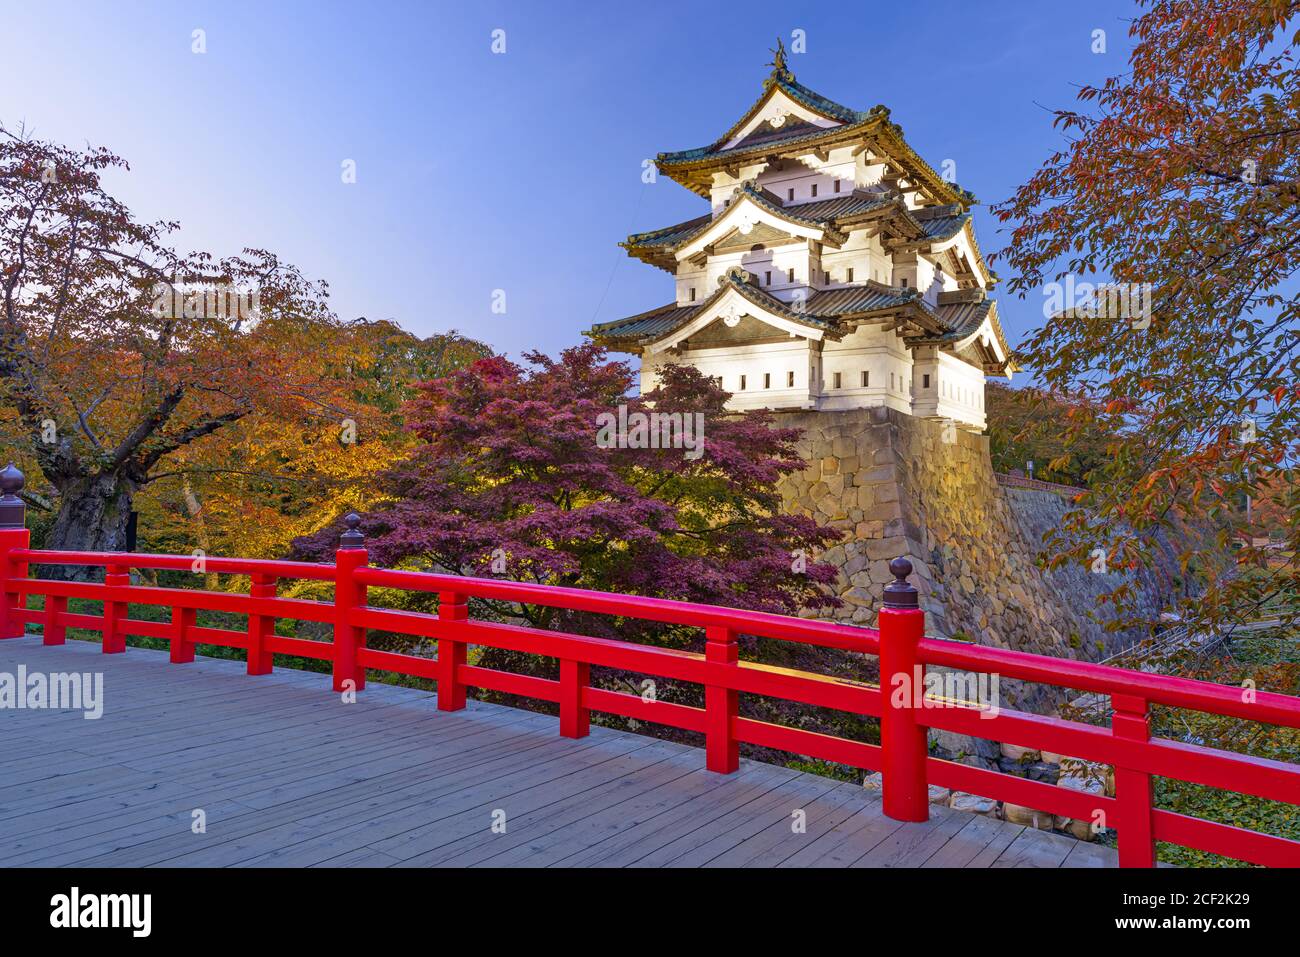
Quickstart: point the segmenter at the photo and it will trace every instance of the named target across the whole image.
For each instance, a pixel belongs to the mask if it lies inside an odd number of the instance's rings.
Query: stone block
[[[1035,828],[1041,830],[1053,830],[1055,826],[1055,818],[1052,814],[1015,804],[1004,802],[1002,810],[1002,818],[1009,822]]]
[[[964,792],[952,792],[948,805],[951,809],[990,816],[996,815],[997,804],[995,800]]]

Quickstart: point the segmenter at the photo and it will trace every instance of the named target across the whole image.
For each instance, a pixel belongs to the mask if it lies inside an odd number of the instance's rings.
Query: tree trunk
[[[80,551],[122,551],[126,545],[126,531],[136,484],[123,475],[107,473],[59,486],[59,511],[43,545],[44,549]],[[41,577],[62,580],[85,580],[93,575],[98,578],[98,570],[75,566],[38,566]]]

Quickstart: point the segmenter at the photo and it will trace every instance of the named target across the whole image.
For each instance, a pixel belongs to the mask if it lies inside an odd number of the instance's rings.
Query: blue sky
[[[702,214],[706,202],[667,179],[643,185],[640,163],[658,152],[705,145],[725,130],[758,96],[776,36],[805,30],[808,51],[789,60],[801,83],[855,109],[885,103],[913,146],[935,166],[954,159],[958,181],[988,204],[1008,196],[1060,142],[1046,108],[1072,105],[1077,87],[1126,70],[1131,2],[943,2],[820,4],[750,2],[735,8],[662,0],[656,3],[9,3],[0,40],[0,122],[73,145],[108,145],[133,165],[112,187],[142,219],[178,219],[177,247],[229,254],[245,246],[265,246],[331,286],[333,306],[341,317],[391,318],[420,335],[456,328],[513,355],[533,347],[552,352],[575,342],[589,325],[658,306],[673,298],[669,275],[627,257],[616,244],[630,234]],[[1041,317],[1042,300],[1002,297],[1000,305],[1008,337],[1017,343]],[[976,229],[986,254],[1005,244],[990,213],[979,208]],[[506,314],[491,312],[495,289],[506,291]],[[505,30],[506,53],[490,50],[495,29]],[[1091,52],[1096,29],[1106,30],[1106,53]],[[343,161],[356,161],[356,183],[343,183]],[[206,53],[192,53],[194,30],[204,30]]]

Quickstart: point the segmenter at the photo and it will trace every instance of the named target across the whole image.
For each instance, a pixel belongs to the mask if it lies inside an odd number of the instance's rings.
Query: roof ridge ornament
[[[771,78],[793,81],[794,77],[792,72],[788,68],[786,58],[786,52],[782,38],[778,36],[776,40],[777,45],[775,49],[768,49],[773,55],[773,59],[768,65],[772,67]]]

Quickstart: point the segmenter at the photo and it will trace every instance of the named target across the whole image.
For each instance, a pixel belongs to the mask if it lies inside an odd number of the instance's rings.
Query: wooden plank
[[[1065,836],[1027,827],[1002,853],[991,866],[995,868],[1026,867],[1043,867],[1052,868],[1059,867],[1077,842],[1073,839]]]
[[[743,761],[737,774],[718,779],[719,786],[689,801],[675,813],[659,815],[637,823],[589,847],[580,849],[557,863],[563,866],[595,866],[606,867],[625,866],[638,860],[646,854],[687,836],[707,834],[712,825],[739,807],[758,799],[799,776],[799,772]]]
[[[479,863],[485,866],[550,866],[570,855],[575,848],[588,848],[647,817],[652,817],[684,802],[694,794],[717,786],[716,775],[698,766],[698,754],[686,748],[658,765],[651,771],[639,770],[620,779],[600,795],[582,794],[563,802],[563,809],[512,835],[513,847],[504,848]]]
[[[1060,866],[1068,868],[1099,868],[1118,867],[1118,858],[1116,850],[1098,844],[1075,839],[1074,844]]]
[[[1114,866],[1113,850],[937,807],[928,823],[903,825],[883,817],[877,796],[862,787],[746,760],[733,776],[707,772],[700,749],[598,727],[582,740],[560,739],[555,717],[471,701],[462,711],[437,712],[435,695],[417,689],[372,684],[350,705],[330,690],[329,675],[285,670],[249,678],[243,660],[207,659],[171,666],[166,652],[137,649],[105,659],[97,643],[74,641],[53,648],[27,638],[0,643],[0,669],[104,673],[105,714],[95,722],[74,711],[0,711],[0,864],[7,866],[601,866]],[[192,833],[194,809],[206,812],[206,833]],[[493,809],[507,813],[504,834],[491,830]],[[795,810],[805,814],[806,830],[792,828]]]
[[[1001,834],[1007,834],[1007,845],[1017,834],[1003,822],[985,815],[970,813],[968,822],[939,849],[922,863],[922,868],[945,867],[961,868],[967,866]]]
[[[670,752],[667,742],[617,740],[596,746],[557,752],[553,761],[531,763],[523,772],[484,779],[455,793],[384,809],[382,813],[326,830],[308,839],[248,860],[247,864],[259,866],[297,866],[306,860],[318,860],[346,848],[369,846],[399,860],[399,866],[427,866],[442,848],[460,839],[484,836],[497,837],[493,829],[497,812],[503,812],[507,837],[531,802],[547,806],[560,793],[590,794],[592,787],[655,767],[655,756],[667,757]],[[471,863],[458,853],[456,867]],[[489,845],[482,856],[495,852]]]
[[[864,793],[865,800],[859,801],[855,812],[815,840],[775,863],[779,867],[847,867],[902,827],[901,823],[885,817],[878,797],[869,799]],[[769,862],[761,857],[747,862],[746,867],[763,866]]]
[[[926,822],[906,822],[850,865],[855,868],[876,867],[902,867],[919,866],[939,849],[968,822],[966,813],[932,805],[930,809],[930,819]]]
[[[808,775],[795,780],[790,790],[780,789],[772,793],[776,800],[758,802],[739,809],[731,816],[740,823],[670,862],[674,866],[739,867],[765,854],[780,860],[798,848],[810,843],[856,810],[857,786],[828,781]],[[795,830],[796,819],[806,830]],[[794,812],[803,812],[804,817],[797,819]]]

